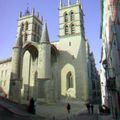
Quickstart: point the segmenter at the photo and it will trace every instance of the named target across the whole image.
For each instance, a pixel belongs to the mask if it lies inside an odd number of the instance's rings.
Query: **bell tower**
[[[18,34],[20,30],[21,27],[22,33],[22,38],[23,44],[24,44],[29,41],[38,42],[40,42],[42,30],[42,18],[43,17],[39,18],[39,13],[38,11],[35,15],[35,10],[33,7],[32,12],[31,14],[28,8],[27,9],[23,15],[21,11],[19,14],[18,25],[17,32],[17,36],[18,38]]]
[[[42,31],[42,18],[43,17],[39,18],[39,13],[35,14],[35,10],[33,8],[32,13],[31,13],[27,7],[27,9],[23,15],[21,11],[19,14],[17,30],[16,38],[16,42],[13,48],[12,61],[12,67],[10,85],[10,99],[17,101],[20,101],[21,96],[26,96],[23,98],[28,99],[32,96],[32,92],[31,93],[29,88],[34,85],[34,81],[35,77],[32,76],[35,74],[35,70],[36,70],[34,66],[36,65],[37,67],[37,60],[38,52],[35,46],[34,46],[30,44],[35,44],[36,46],[40,44],[41,35]],[[25,84],[27,84],[29,85],[25,88]],[[31,91],[33,91],[33,89],[31,89]],[[17,92],[14,92],[15,91]],[[22,91],[24,92],[21,92]]]
[[[77,0],[75,4],[72,4],[70,0],[67,1],[67,5],[63,5],[62,0],[60,0],[59,11],[59,35],[60,39],[67,37],[73,36],[80,35],[84,36],[84,28],[83,23],[84,25],[83,16],[83,11],[81,5],[80,0]]]

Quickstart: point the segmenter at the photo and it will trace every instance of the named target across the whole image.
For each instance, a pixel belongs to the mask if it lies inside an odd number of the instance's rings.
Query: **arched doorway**
[[[38,51],[37,46],[36,46],[30,42],[28,43],[23,46],[22,54],[21,58],[22,56],[21,66],[22,64],[21,69],[21,76],[22,80],[21,91],[21,98],[24,100],[29,100],[31,97],[36,96],[36,87],[35,89],[36,85],[37,73],[38,55]]]

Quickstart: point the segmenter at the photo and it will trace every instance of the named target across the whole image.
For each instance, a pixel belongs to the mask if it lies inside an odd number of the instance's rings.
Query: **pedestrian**
[[[28,112],[34,114],[35,114],[35,102],[33,98],[31,98],[28,106]]]
[[[90,113],[90,104],[88,102],[86,105],[89,115]]]
[[[70,112],[71,106],[68,102],[67,106],[67,110],[69,114]]]
[[[94,109],[94,105],[92,104],[90,104],[90,107],[93,115]]]

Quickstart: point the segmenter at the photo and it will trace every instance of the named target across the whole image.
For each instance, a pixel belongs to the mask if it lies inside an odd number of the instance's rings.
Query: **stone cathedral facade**
[[[7,77],[4,79],[8,80],[8,87],[6,88],[10,99],[21,102],[22,101],[28,100],[32,97],[40,101],[55,102],[64,99],[68,97],[74,99],[86,102],[89,100],[89,84],[87,60],[88,53],[87,48],[87,42],[85,38],[84,25],[83,16],[83,12],[80,1],[77,0],[75,4],[71,4],[69,0],[66,6],[63,7],[62,0],[60,0],[59,11],[59,41],[51,43],[49,39],[49,33],[47,28],[47,24],[43,20],[43,19],[39,17],[39,12],[36,16],[34,9],[33,9],[31,14],[28,9],[24,15],[20,12],[18,23],[16,38],[16,42],[13,47],[12,57],[6,60],[0,62],[0,69],[3,69],[4,64],[7,64],[8,68],[8,71],[6,71]]]

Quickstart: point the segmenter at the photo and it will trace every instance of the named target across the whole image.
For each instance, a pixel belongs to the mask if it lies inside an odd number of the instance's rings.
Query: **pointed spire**
[[[77,0],[76,3],[76,4],[80,4],[80,0]]]
[[[71,0],[68,0],[68,6],[72,5],[71,4]]]
[[[20,10],[19,14],[19,18],[23,17],[22,16],[22,12]]]
[[[41,16],[40,19],[41,22],[43,22],[43,16]]]
[[[34,16],[35,10],[33,7],[32,12],[33,17]]]
[[[23,42],[22,44],[22,30],[21,28],[18,36],[17,39],[15,46],[18,47],[22,46]]]
[[[62,0],[60,0],[60,3],[59,8],[62,8]]]
[[[49,38],[47,27],[47,23],[45,21],[44,26],[44,28],[42,34],[40,43],[50,43]]]
[[[37,12],[37,18],[39,18],[39,12]]]

